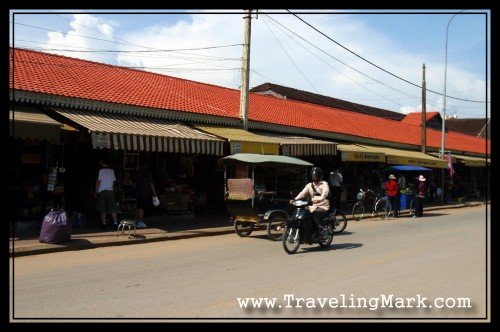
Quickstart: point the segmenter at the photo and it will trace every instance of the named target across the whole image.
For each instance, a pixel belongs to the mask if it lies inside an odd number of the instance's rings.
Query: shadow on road
[[[352,249],[357,248],[363,246],[363,244],[359,243],[346,243],[336,244],[334,243],[327,248],[322,248],[317,245],[318,244],[309,245],[302,247],[304,245],[300,245],[304,252],[324,251],[328,251],[342,249]]]
[[[335,232],[334,237],[346,235],[350,235],[354,234],[354,232],[344,231],[340,233],[336,233]]]

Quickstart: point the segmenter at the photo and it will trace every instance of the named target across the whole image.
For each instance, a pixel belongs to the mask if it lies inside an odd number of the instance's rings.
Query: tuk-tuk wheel
[[[246,237],[250,235],[253,231],[254,227],[254,223],[250,222],[243,222],[235,221],[234,224],[234,228],[236,233],[241,237]]]
[[[286,223],[286,219],[282,216],[279,215],[272,217],[267,224],[267,233],[269,238],[274,241],[280,241],[282,238],[284,230]]]

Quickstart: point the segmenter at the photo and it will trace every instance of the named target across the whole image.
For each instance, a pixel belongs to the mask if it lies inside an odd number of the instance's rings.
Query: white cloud
[[[63,50],[80,50],[99,49],[112,50],[116,48],[116,44],[105,41],[108,40],[113,40],[113,30],[112,23],[107,22],[101,18],[86,14],[75,14],[70,22],[71,30],[66,33],[56,32],[47,32],[48,40],[44,48],[53,53],[95,61],[110,63],[114,62],[114,56],[106,53],[81,52],[65,51]]]
[[[269,18],[260,10],[258,19],[252,19],[250,88],[266,81],[372,106],[402,112],[420,109],[421,90],[389,75],[347,52],[310,28],[291,15],[273,15]],[[243,44],[243,14],[210,14],[191,14],[188,19],[171,24],[149,26],[120,36],[123,40],[146,47],[140,48],[78,37],[82,35],[105,39],[113,38],[115,24],[94,15],[75,15],[68,34],[49,33],[49,43],[81,47],[125,50],[170,49],[184,49],[236,44]],[[426,87],[442,94],[444,83],[444,66],[441,60],[429,61],[430,55],[419,49],[402,49],[398,43],[364,23],[361,16],[340,14],[299,14],[302,18],[335,40],[380,66],[411,82],[422,84],[422,63],[426,63]],[[67,55],[126,66],[143,67],[147,70],[178,77],[235,88],[240,86],[242,46],[178,52],[162,52],[122,53],[115,55],[96,53],[65,53]],[[474,74],[448,63],[447,95],[476,100],[484,100],[485,82]],[[288,36],[289,32],[284,27],[281,31],[273,20],[292,30],[308,41],[338,59],[393,88],[382,85],[349,68],[293,35],[304,47],[300,46]],[[427,93],[427,110],[439,110],[442,105],[442,97],[432,93]],[[465,113],[475,113],[478,109],[468,108],[471,104],[447,98],[447,108],[458,107]],[[311,51],[323,60],[312,55]],[[83,27],[91,27],[93,31]]]

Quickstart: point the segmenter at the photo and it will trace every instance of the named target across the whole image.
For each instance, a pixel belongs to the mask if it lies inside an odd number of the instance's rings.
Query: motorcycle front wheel
[[[295,253],[298,249],[300,245],[300,241],[299,230],[295,227],[290,227],[286,226],[284,231],[282,239],[282,242],[284,250],[289,254],[291,254]]]

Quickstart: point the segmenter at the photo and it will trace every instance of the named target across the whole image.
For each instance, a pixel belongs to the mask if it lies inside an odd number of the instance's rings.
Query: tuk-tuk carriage
[[[256,227],[266,226],[269,239],[277,241],[281,240],[288,215],[292,208],[289,202],[305,185],[307,180],[307,169],[314,165],[301,159],[286,156],[253,154],[249,153],[238,153],[223,158],[219,160],[224,169],[224,189],[226,206],[230,216],[230,220],[234,225],[235,232],[241,237],[249,236]]]

